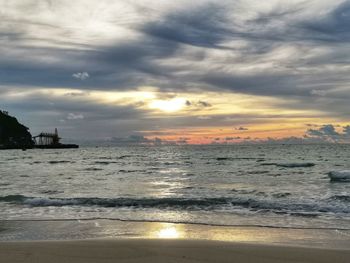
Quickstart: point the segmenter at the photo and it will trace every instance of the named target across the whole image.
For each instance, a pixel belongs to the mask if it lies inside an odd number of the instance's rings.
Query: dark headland
[[[8,112],[0,110],[0,149],[30,149],[34,148],[47,149],[55,149],[74,148],[78,148],[79,146],[75,144],[64,144],[60,143],[60,138],[58,134],[56,129],[54,133],[41,133],[37,136],[33,137],[29,131],[29,128],[18,122],[18,120],[14,117],[9,115]]]

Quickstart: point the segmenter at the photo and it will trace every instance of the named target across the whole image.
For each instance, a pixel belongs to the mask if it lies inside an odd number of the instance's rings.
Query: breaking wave
[[[350,170],[344,170],[342,171],[333,171],[329,172],[328,177],[329,175],[330,180],[334,182],[350,182]]]
[[[311,167],[315,166],[315,163],[308,162],[306,163],[262,163],[259,165],[266,166],[274,166],[288,168],[298,168],[307,167]]]
[[[77,198],[52,198],[30,197],[19,195],[9,195],[0,197],[0,202],[6,202],[15,204],[28,205],[34,207],[40,207],[53,206],[57,207],[70,206],[93,206],[109,208],[120,208],[124,207],[129,208],[145,209],[149,208],[162,209],[195,210],[222,210],[229,211],[234,208],[244,208],[252,211],[265,212],[272,212],[278,214],[285,214],[301,216],[317,216],[323,213],[350,213],[350,206],[335,206],[330,203],[317,204],[315,203],[299,203],[284,201],[277,202],[270,200],[259,200],[251,198],[229,198],[227,197],[217,198],[188,199],[184,198],[142,198],[138,199],[128,198],[90,198],[85,197]],[[344,197],[337,196],[336,198],[331,198],[331,200],[340,200],[344,201]],[[349,198],[345,198],[347,202]]]

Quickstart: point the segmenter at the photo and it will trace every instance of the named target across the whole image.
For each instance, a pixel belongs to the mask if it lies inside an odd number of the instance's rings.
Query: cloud
[[[141,135],[131,135],[127,137],[115,137],[111,138],[110,142],[114,144],[147,144],[151,142],[152,141],[148,139]]]
[[[14,0],[2,5],[0,32],[0,75],[1,81],[0,94],[15,89],[30,91],[36,86],[48,90],[59,87],[81,90],[67,95],[65,99],[53,99],[48,95],[24,95],[21,99],[0,95],[0,103],[41,128],[45,121],[54,126],[52,118],[39,116],[45,112],[58,115],[60,119],[65,119],[69,113],[80,112],[84,117],[86,131],[93,137],[97,134],[96,123],[104,130],[111,129],[111,133],[122,132],[124,136],[135,130],[146,130],[152,125],[162,128],[224,125],[224,115],[176,116],[166,119],[155,116],[149,117],[136,106],[116,105],[112,106],[83,99],[85,93],[93,90],[114,91],[133,91],[146,86],[156,87],[159,93],[195,92],[201,94],[211,91],[221,94],[244,94],[273,98],[279,101],[260,107],[265,116],[235,113],[237,120],[235,125],[250,125],[277,118],[277,113],[273,118],[269,107],[275,106],[287,110],[310,111],[307,122],[324,117],[347,121],[350,113],[349,65],[350,61],[350,2],[345,0],[323,1],[312,1],[296,0],[287,4],[282,0],[263,2],[258,0],[216,1],[207,0],[197,1],[129,1],[54,1]],[[185,103],[196,111],[213,108],[211,102],[194,98]],[[328,134],[325,130],[313,129],[309,136],[334,137],[343,135]],[[67,134],[74,134],[69,129],[67,124]],[[124,122],[116,126],[116,120]],[[104,137],[112,135],[102,132]]]
[[[133,134],[135,135],[130,135],[126,137],[114,137],[107,141],[113,145],[153,145],[157,146],[162,145],[178,145],[187,144],[187,138],[179,138],[178,140],[174,141],[168,140],[164,140],[160,138],[157,137],[153,138],[147,138],[142,135],[137,135]]]
[[[213,118],[210,116],[198,116],[198,119],[203,120],[209,120]]]
[[[238,140],[243,139],[239,136],[235,136],[237,137],[226,137],[225,140],[228,141]]]
[[[203,101],[198,101],[197,105],[201,106],[202,107],[206,107],[204,108],[208,107],[212,107],[212,106],[209,102]]]
[[[77,78],[75,79],[85,80],[89,78],[91,76],[86,72],[78,72],[73,74],[72,73],[72,77]]]
[[[89,94],[89,92],[85,91],[86,92],[82,91],[77,91],[79,92],[68,92],[63,95],[68,96],[75,96],[73,97],[80,96],[85,96]]]
[[[333,124],[326,124],[317,129],[308,129],[306,133],[306,135],[313,138],[317,138],[325,141],[334,142],[342,142],[342,141],[350,139],[350,126],[348,125],[343,127],[343,128],[342,132],[338,132]]]
[[[350,5],[349,1],[336,1],[337,4],[332,5],[334,8],[310,21],[306,21],[304,24],[305,29],[307,29],[311,34],[311,36],[324,41],[348,41],[350,38],[350,33],[349,29],[350,23]]]
[[[82,114],[68,113],[67,118],[69,120],[77,120],[84,119],[84,115]]]
[[[305,138],[293,136],[289,136],[291,137],[279,138],[268,138],[264,140],[257,140],[254,142],[252,143],[271,144],[288,144],[292,145],[305,144],[316,144],[329,143],[329,142],[319,138]]]
[[[324,125],[320,128],[316,130],[314,129],[310,129],[308,130],[308,134],[312,136],[329,136],[333,137],[334,136],[338,136],[340,135],[335,129],[334,125],[330,124],[325,124],[327,125]]]
[[[151,36],[169,41],[201,47],[220,47],[219,45],[223,40],[227,38],[231,31],[224,24],[228,22],[226,16],[227,11],[223,5],[212,3],[205,3],[203,4],[198,4],[191,8],[184,8],[180,13],[177,9],[175,12],[170,12],[164,15],[160,20],[152,21],[141,27],[141,31]]]
[[[350,125],[346,125],[348,126],[343,127],[343,132],[345,135],[350,137]]]
[[[327,95],[328,92],[324,90],[320,90],[314,89],[312,90],[311,90],[310,94],[313,95],[323,96]]]
[[[250,130],[248,128],[244,127],[240,126],[242,127],[236,127],[235,130],[244,131]]]
[[[213,106],[209,103],[210,102],[200,100],[196,102],[191,102],[193,101],[186,100],[186,106],[191,106],[199,108],[208,108]]]
[[[191,138],[181,137],[176,141],[176,144],[185,145],[183,144],[188,144],[188,142],[190,139]]]

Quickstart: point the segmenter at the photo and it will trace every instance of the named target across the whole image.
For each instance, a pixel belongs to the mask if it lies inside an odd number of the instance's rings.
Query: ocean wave
[[[269,163],[262,163],[259,165],[266,166],[274,166],[286,168],[296,168],[311,167],[315,166],[315,163],[308,162],[306,163],[279,163],[271,162]]]
[[[123,159],[133,157],[139,156],[137,155],[123,155],[116,158],[119,159]]]
[[[242,189],[244,190],[231,189],[231,193],[232,192],[242,195],[250,195],[254,194],[252,195],[267,197],[268,195],[268,194],[264,192],[256,190],[246,190]]]
[[[21,195],[6,195],[8,196],[4,196],[0,197],[0,201],[3,202],[23,202],[27,197],[28,199],[28,197]]]
[[[247,171],[247,174],[257,175],[262,174],[266,174],[271,172],[267,170],[258,170],[256,171]]]
[[[313,163],[308,162],[306,163],[277,163],[276,166],[280,167],[291,168],[295,168],[308,167],[312,167],[316,165]]]
[[[65,191],[57,190],[43,190],[39,192],[41,193],[51,195],[63,193]]]
[[[273,197],[278,198],[283,198],[287,197],[291,195],[291,193],[286,192],[284,193],[278,193],[272,194]]]
[[[336,195],[334,196],[333,196],[329,199],[333,200],[337,200],[345,202],[350,202],[350,196],[348,195]]]
[[[122,173],[129,173],[142,172],[142,170],[130,170],[120,169],[119,172]]]
[[[259,160],[262,158],[246,157],[217,157],[215,158],[217,161],[232,160],[230,161],[235,160]]]
[[[259,165],[264,166],[275,166],[278,164],[274,162],[264,162],[266,163],[262,163]]]
[[[88,168],[86,168],[85,171],[99,171],[104,170],[102,168],[90,167]]]
[[[55,207],[72,206],[95,206],[109,208],[120,208],[124,207],[126,208],[145,209],[149,208],[162,209],[193,210],[200,210],[211,211],[216,209],[229,211],[238,207],[247,209],[251,211],[281,213],[301,216],[320,215],[324,213],[350,213],[350,208],[347,204],[335,206],[330,203],[299,203],[284,201],[280,196],[278,201],[262,199],[244,198],[240,197],[234,198],[225,197],[219,198],[185,199],[187,198],[142,198],[138,199],[128,198],[92,198],[88,197],[74,198],[53,198],[31,197],[20,195],[9,195],[0,197],[0,202],[5,202],[36,207],[57,206]],[[344,201],[339,199],[336,201]]]
[[[55,161],[51,161],[47,162],[50,164],[54,164],[69,163],[74,163],[74,161],[62,160],[57,160]]]
[[[342,171],[333,171],[329,172],[328,176],[329,176],[331,181],[340,182],[350,182],[350,170],[344,170]]]
[[[114,163],[118,163],[114,161],[96,161],[92,164],[103,165],[108,165]]]

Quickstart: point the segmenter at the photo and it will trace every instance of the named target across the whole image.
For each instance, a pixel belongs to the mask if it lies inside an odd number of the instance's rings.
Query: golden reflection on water
[[[179,238],[180,234],[179,233],[175,227],[169,227],[167,228],[161,229],[158,233],[158,237],[161,238]]]
[[[187,224],[161,223],[153,222],[125,222],[119,221],[99,220],[98,225],[94,224],[95,227],[91,227],[91,221],[85,222],[83,221],[77,225],[82,227],[82,231],[91,231],[92,236],[111,237],[123,237],[149,239],[187,239],[240,242],[270,244],[286,244],[314,246],[329,246],[331,241],[339,247],[348,249],[349,245],[348,235],[343,235],[335,234],[334,230],[293,229],[257,227],[236,227],[214,226]],[[38,224],[38,232],[43,231],[50,233],[50,228],[43,227],[43,224]]]
[[[278,239],[280,239],[281,232],[270,229],[254,228],[240,228],[208,226],[180,224],[164,223],[157,223],[144,223],[145,236],[148,238],[177,239],[197,239],[214,240],[223,241],[246,242],[274,242]]]
[[[181,238],[186,238],[186,235],[184,230],[183,229],[183,225],[180,225],[168,223],[151,223],[153,224],[149,224],[147,228],[147,232],[146,236],[150,238],[174,239]]]
[[[167,197],[172,195],[180,189],[183,189],[190,186],[188,182],[188,177],[183,178],[183,176],[178,174],[186,174],[189,172],[188,171],[184,169],[174,168],[170,168],[162,170],[158,172],[164,174],[163,178],[158,178],[157,181],[149,182],[149,185],[153,186],[152,187],[152,196],[154,196],[158,198],[163,197]]]

